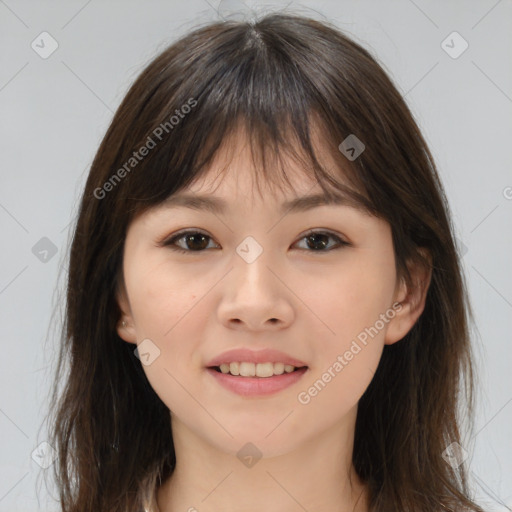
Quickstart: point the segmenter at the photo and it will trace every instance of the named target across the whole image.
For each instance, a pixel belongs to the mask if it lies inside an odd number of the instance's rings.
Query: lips
[[[220,373],[213,369],[209,368],[206,371],[213,381],[232,393],[245,398],[257,398],[268,397],[278,393],[297,384],[309,370],[305,366],[292,372],[265,378],[255,377],[243,377]]]
[[[234,349],[225,352],[214,358],[207,363],[205,367],[212,368],[218,367],[222,364],[228,364],[234,362],[269,363],[282,363],[296,367],[296,368],[307,367],[306,363],[287,354],[278,350],[272,349],[266,349],[258,351],[247,349]]]

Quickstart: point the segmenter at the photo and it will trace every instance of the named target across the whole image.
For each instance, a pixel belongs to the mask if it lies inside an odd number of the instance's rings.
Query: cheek
[[[323,417],[327,425],[333,423],[346,414],[355,406],[369,385],[379,364],[384,345],[384,336],[388,325],[379,320],[381,314],[385,312],[387,303],[382,296],[378,299],[365,291],[364,282],[359,280],[357,289],[337,300],[324,303],[322,318],[329,327],[318,328],[315,345],[315,354],[310,376],[303,383],[297,396],[298,407],[302,410],[305,428],[311,418]],[[350,284],[350,278],[343,283]],[[315,428],[312,422],[310,427]]]
[[[311,390],[310,397],[316,397],[314,402],[325,407],[336,402],[343,410],[355,404],[369,384],[379,363],[384,344],[384,337],[390,321],[394,315],[391,309],[395,284],[394,259],[385,256],[375,257],[376,251],[369,251],[367,255],[358,255],[327,280],[320,280],[310,276],[303,289],[309,291],[305,302],[318,318],[315,329],[314,366],[311,376],[304,390],[315,383],[315,388]]]
[[[178,269],[170,268],[168,264],[156,262],[152,264],[148,262],[143,269],[132,271],[131,280],[127,284],[128,292],[132,298],[132,310],[139,337],[143,335],[167,343],[172,342],[177,328],[186,317],[192,313],[195,317],[197,312],[195,308],[198,298],[205,294],[208,288],[206,281],[195,279],[184,271]]]
[[[150,349],[155,355],[150,364],[141,365],[152,388],[166,406],[172,411],[187,411],[190,404],[190,396],[183,390],[189,388],[187,381],[187,373],[183,370],[189,367],[197,352],[193,343],[194,337],[190,331],[191,327],[188,322],[187,311],[191,310],[194,302],[193,295],[182,288],[171,287],[167,288],[162,280],[153,282],[148,279],[140,290],[140,294],[133,308],[137,329],[137,343],[147,339],[151,340]]]
[[[342,349],[344,345],[360,333],[374,324],[392,305],[395,283],[394,261],[387,258],[365,257],[355,253],[353,258],[347,260],[345,265],[339,267],[326,278],[325,275],[305,275],[303,290],[304,303],[308,306],[319,321],[317,330],[318,334],[323,334],[319,339],[325,340],[326,344],[335,348]]]
[[[137,343],[148,338],[155,345],[154,353],[158,354],[150,364],[142,366],[152,387],[165,404],[172,410],[181,410],[190,406],[190,397],[185,391],[183,386],[189,389],[188,379],[191,374],[190,369],[198,367],[201,363],[201,351],[200,343],[211,314],[211,304],[208,306],[208,292],[213,285],[209,278],[200,279],[183,269],[171,268],[167,262],[153,262],[151,265],[146,258],[144,266],[139,268],[131,267],[131,272],[126,274],[126,284],[128,293],[131,298],[131,308],[137,332]]]

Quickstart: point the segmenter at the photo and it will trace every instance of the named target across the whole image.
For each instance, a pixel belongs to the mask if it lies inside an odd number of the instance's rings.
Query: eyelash
[[[198,250],[183,249],[174,243],[188,235],[197,235],[195,234],[203,235],[212,240],[214,239],[207,234],[198,230],[185,230],[177,233],[170,238],[162,242],[161,245],[169,248],[174,251],[181,253],[199,253],[204,252],[208,249]],[[326,235],[335,239],[338,245],[329,249],[320,250],[299,249],[307,252],[324,253],[341,248],[346,246],[350,246],[351,244],[343,240],[333,232],[327,231],[320,231],[312,230],[302,235],[299,240],[303,240],[308,237],[314,235]]]

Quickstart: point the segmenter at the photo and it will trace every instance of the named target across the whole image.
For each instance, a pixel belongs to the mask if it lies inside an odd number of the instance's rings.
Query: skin
[[[355,473],[351,461],[358,401],[372,380],[385,344],[392,344],[404,337],[422,312],[430,276],[426,270],[410,267],[417,286],[410,289],[397,275],[390,227],[386,222],[347,205],[325,205],[303,213],[278,214],[280,203],[294,197],[321,191],[319,185],[305,175],[297,165],[289,161],[295,192],[284,191],[257,193],[252,180],[252,159],[242,134],[221,147],[207,173],[186,191],[198,194],[211,194],[228,200],[230,209],[223,215],[177,207],[157,207],[136,218],[129,227],[125,243],[123,266],[124,285],[117,296],[123,314],[117,330],[122,339],[135,345],[148,337],[160,350],[160,355],[149,365],[142,366],[154,390],[170,410],[177,464],[174,473],[157,491],[159,511],[242,512],[351,511],[368,511],[368,490]],[[245,347],[253,349],[276,348],[307,363],[309,369],[299,382],[276,394],[264,398],[241,397],[221,387],[204,368],[208,361],[226,350]],[[373,324],[398,301],[402,306],[368,342],[328,384],[306,404],[298,402],[298,393],[308,390],[366,328]],[[191,252],[183,254],[157,243],[184,228],[196,228],[209,236],[202,252],[193,252],[195,246],[183,238],[177,243]],[[308,246],[304,233],[316,228],[331,231],[352,245],[319,252]],[[250,265],[237,254],[236,247],[250,234],[264,250]],[[253,467],[246,467],[235,454],[250,441],[263,455]],[[336,239],[328,238],[329,247],[336,247]],[[219,170],[223,170],[223,179],[216,183]]]

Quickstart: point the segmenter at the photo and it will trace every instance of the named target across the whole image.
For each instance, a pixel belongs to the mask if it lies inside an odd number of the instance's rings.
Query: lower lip
[[[220,385],[233,392],[239,395],[251,397],[254,396],[264,396],[276,393],[292,385],[301,379],[309,368],[305,367],[289,373],[284,373],[280,375],[275,375],[271,377],[241,377],[223,373],[211,368],[207,368],[208,373],[214,377]]]

